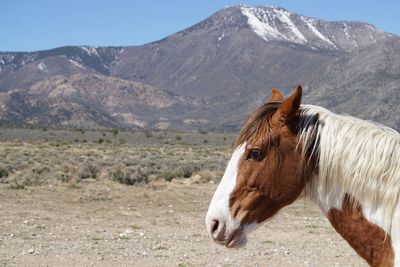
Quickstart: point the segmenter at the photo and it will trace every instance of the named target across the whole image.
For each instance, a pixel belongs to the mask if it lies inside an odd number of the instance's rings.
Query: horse
[[[299,84],[293,92],[286,100],[278,89],[273,88],[270,99],[250,115],[241,130],[222,179],[212,198],[205,220],[207,231],[214,241],[229,248],[238,248],[246,245],[248,234],[270,219],[281,209],[304,195],[316,203],[333,227],[370,266],[400,266],[400,135],[397,131],[379,124],[363,120],[347,115],[340,115],[318,106],[301,104],[302,96],[302,88]]]

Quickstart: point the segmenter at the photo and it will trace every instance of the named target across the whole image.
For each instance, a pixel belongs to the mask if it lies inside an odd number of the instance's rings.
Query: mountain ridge
[[[3,95],[0,100],[14,101],[14,107],[21,107],[12,111],[12,115],[20,112],[19,116],[11,116],[5,111],[0,112],[0,120],[19,120],[26,123],[28,115],[23,112],[23,103],[28,104],[33,91],[45,86],[58,90],[60,80],[80,79],[94,81],[88,77],[98,77],[90,90],[96,91],[99,87],[122,105],[130,107],[122,111],[126,115],[116,115],[112,108],[116,103],[99,104],[95,94],[86,94],[85,108],[65,97],[58,99],[62,106],[68,106],[72,114],[76,108],[81,118],[88,118],[80,122],[79,126],[102,127],[157,127],[189,130],[204,129],[237,130],[247,114],[268,98],[271,87],[277,87],[287,94],[296,83],[304,84],[305,100],[315,104],[321,104],[335,111],[345,112],[367,119],[372,119],[399,129],[399,118],[386,116],[386,106],[400,112],[394,103],[399,97],[400,60],[395,56],[399,50],[400,38],[377,28],[370,24],[359,22],[332,22],[304,16],[278,7],[243,6],[225,7],[199,23],[160,40],[139,46],[110,47],[70,46],[35,52],[0,52],[0,91]],[[37,118],[34,123],[50,125],[74,125],[75,121],[61,112],[57,118],[57,110],[46,108],[37,113],[45,119]],[[168,108],[140,104],[141,94],[145,95],[146,91],[135,90],[140,85],[159,93],[149,96],[157,99],[157,94],[165,96],[167,100],[181,99]],[[122,80],[135,92],[141,92],[134,97],[120,98],[121,88],[112,84],[123,84]],[[80,96],[80,90],[89,90],[87,83],[84,87],[76,87],[73,91],[76,96]],[[374,90],[379,91],[378,96],[391,95],[390,99],[383,97],[374,98]],[[11,92],[20,92],[13,98],[5,95]],[[40,96],[55,101],[49,93]],[[366,106],[364,97],[371,101]]]

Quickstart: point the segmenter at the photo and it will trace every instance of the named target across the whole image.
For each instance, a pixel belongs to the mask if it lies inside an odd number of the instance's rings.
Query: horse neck
[[[389,228],[397,205],[400,189],[400,166],[398,162],[400,155],[400,135],[393,130],[348,116],[337,115],[318,107],[308,106],[303,110],[302,130],[300,137],[303,147],[303,154],[309,158],[317,158],[315,169],[311,178],[306,185],[306,193],[321,209],[325,214],[332,209],[341,209],[346,194],[356,201],[363,207],[363,212],[376,221],[385,229]]]
[[[312,106],[308,106],[303,109],[300,130],[299,143],[302,149],[303,158],[314,159],[314,170],[305,187],[305,192],[321,209],[332,225],[353,248],[372,266],[400,266],[400,207],[399,203],[400,181],[400,135],[393,130],[347,116],[336,115],[322,108]],[[304,160],[303,164],[308,163]]]

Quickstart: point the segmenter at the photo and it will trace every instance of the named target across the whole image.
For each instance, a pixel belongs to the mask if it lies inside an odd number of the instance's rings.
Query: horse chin
[[[247,245],[247,234],[243,227],[240,227],[234,231],[225,245],[228,248],[241,248]]]
[[[247,235],[252,232],[259,228],[262,224],[255,222],[247,224],[245,224],[238,227],[233,233],[228,241],[225,245],[228,248],[241,248],[245,246],[246,246],[248,240]]]
[[[227,248],[234,248],[238,249],[246,246],[247,242],[247,235],[243,234],[241,235],[236,237],[229,241],[226,245]]]

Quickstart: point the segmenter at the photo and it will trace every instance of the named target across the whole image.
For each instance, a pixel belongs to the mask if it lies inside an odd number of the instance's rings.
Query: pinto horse
[[[272,89],[272,95],[268,103],[264,104],[250,116],[240,132],[235,148],[224,175],[211,201],[206,217],[206,228],[213,240],[229,248],[245,246],[247,240],[247,235],[273,216],[282,208],[292,203],[301,196],[306,195],[317,204],[339,234],[372,266],[400,266],[400,134],[392,129],[346,115],[338,115],[318,106],[301,105],[302,87],[298,85],[293,94],[285,100],[277,89]]]

